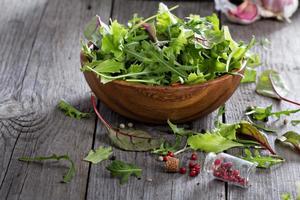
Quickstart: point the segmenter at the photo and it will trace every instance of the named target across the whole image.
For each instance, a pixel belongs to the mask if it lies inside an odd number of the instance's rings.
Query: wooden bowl
[[[110,108],[114,111],[126,117],[139,121],[159,124],[166,123],[167,119],[169,119],[173,122],[180,122],[178,123],[189,121],[211,113],[228,100],[237,88],[241,80],[241,76],[233,75],[225,75],[213,80],[208,81],[200,84],[176,86],[152,86],[136,83],[132,83],[120,80],[116,80],[105,84],[102,84],[95,74],[91,72],[84,72],[85,78],[90,87],[97,97]],[[85,59],[81,53],[81,65]]]

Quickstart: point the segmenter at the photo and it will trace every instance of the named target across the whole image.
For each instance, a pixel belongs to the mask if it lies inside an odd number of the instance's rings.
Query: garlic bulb
[[[228,0],[215,0],[216,10],[219,10],[225,14],[229,20],[236,23],[245,24],[249,24],[254,22],[262,17],[268,18],[269,17],[275,17],[280,20],[284,19],[289,22],[292,15],[297,9],[298,5],[298,0],[245,0],[241,3],[237,5],[232,3]]]

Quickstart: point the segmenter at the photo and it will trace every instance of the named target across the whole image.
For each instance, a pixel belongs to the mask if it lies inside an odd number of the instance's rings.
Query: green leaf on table
[[[276,77],[276,80],[274,80],[282,90],[286,91],[287,90],[279,74],[279,73],[274,70],[267,70],[263,71],[258,80],[256,87],[256,92],[261,95],[268,97],[274,98],[276,99],[280,99],[280,97],[276,94],[274,90],[270,79],[270,75],[272,74],[272,77]]]
[[[261,155],[260,154],[258,150],[255,150],[253,154],[251,152],[249,149],[245,149],[244,152],[245,152],[245,156],[242,157],[242,159],[255,163],[257,163],[257,167],[262,168],[269,168],[274,165],[284,162],[284,159],[278,156],[274,155],[263,156]]]
[[[288,116],[291,114],[292,114],[296,113],[300,111],[300,109],[289,110],[285,110],[274,112],[272,112],[272,105],[265,107],[260,107],[256,106],[248,107],[245,114],[249,116],[253,119],[259,121],[268,121],[268,119],[270,116],[274,116],[275,117],[280,118],[281,115],[285,115]]]
[[[122,184],[128,182],[129,177],[131,176],[140,177],[142,172],[142,169],[133,164],[125,163],[121,161],[117,160],[114,160],[110,165],[105,168],[110,171],[112,176],[114,177],[118,177],[120,179],[120,183]]]
[[[236,140],[236,130],[241,126],[237,123],[238,124],[221,123],[218,129],[217,130],[218,133],[224,137],[230,140]]]
[[[258,142],[264,147],[269,150],[272,154],[276,154],[275,152],[270,145],[266,136],[250,123],[246,121],[242,120],[239,124],[240,126],[241,127],[237,129],[237,137],[245,137],[253,139]]]
[[[293,131],[289,131],[287,132],[281,136],[277,138],[277,140],[283,142],[281,143],[287,144],[293,147],[296,151],[300,152],[300,135],[297,133]]]
[[[100,146],[98,149],[94,150],[90,150],[88,154],[84,159],[84,161],[86,161],[90,162],[94,164],[96,164],[104,160],[107,160],[112,153],[112,148],[110,147],[104,147]]]
[[[108,131],[108,135],[113,144],[118,147],[124,150],[131,151],[147,151],[155,149],[159,147],[164,142],[164,138],[155,138],[145,131],[136,129],[130,129],[132,128],[126,129],[115,129],[109,128]]]
[[[300,120],[291,120],[291,122],[292,126],[296,126],[300,124]]]
[[[64,112],[66,116],[68,116],[76,119],[80,119],[89,117],[90,114],[88,113],[81,112],[74,107],[70,104],[67,102],[63,100],[60,100],[59,104],[58,102],[58,108]]]
[[[226,138],[221,135],[217,133],[205,133],[203,134],[199,134],[191,136],[188,138],[187,143],[192,149],[197,150],[201,150],[207,152],[213,152],[217,153],[235,147],[240,147],[244,145]]]
[[[51,156],[45,156],[27,157],[21,157],[18,159],[19,161],[30,162],[36,162],[48,160],[56,160],[54,161],[64,160],[68,161],[70,164],[69,168],[66,174],[62,176],[64,177],[63,178],[62,182],[65,183],[69,183],[75,175],[76,171],[74,162],[71,159],[68,155],[58,155],[54,154]]]
[[[266,125],[264,122],[262,122],[255,120],[249,116],[247,116],[247,120],[254,126],[259,129],[266,132],[269,132],[273,133],[277,132],[277,129],[271,128],[267,126]]]
[[[256,80],[256,70],[252,68],[248,67],[245,68],[244,76],[241,81],[241,83],[252,83],[254,82],[255,84]]]

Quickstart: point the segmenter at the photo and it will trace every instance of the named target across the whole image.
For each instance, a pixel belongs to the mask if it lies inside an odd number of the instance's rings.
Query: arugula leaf
[[[296,126],[300,124],[300,120],[291,120],[291,122],[292,126]]]
[[[142,169],[133,164],[125,163],[121,161],[117,160],[114,160],[110,165],[105,168],[110,171],[112,176],[114,177],[118,177],[120,180],[120,184],[122,184],[126,182],[128,182],[129,177],[132,176],[140,177],[142,172]]]
[[[286,144],[289,144],[295,149],[299,152],[300,152],[300,135],[297,133],[293,131],[289,131],[287,132],[281,136],[277,138],[277,140],[282,142]]]
[[[58,102],[58,108],[64,112],[66,116],[67,116],[77,119],[85,118],[89,117],[90,114],[88,113],[81,112],[67,102],[63,100],[60,100],[59,104]]]
[[[65,160],[69,162],[70,164],[69,168],[66,174],[62,176],[64,177],[63,178],[62,182],[65,183],[69,183],[75,175],[76,171],[74,162],[71,159],[68,155],[58,155],[54,154],[51,156],[45,156],[27,157],[21,157],[18,159],[19,161],[30,162],[35,162],[49,160],[54,160],[58,161],[61,160]]]
[[[110,147],[104,147],[100,146],[98,149],[94,150],[90,150],[88,154],[84,159],[84,161],[86,161],[90,162],[94,164],[96,164],[100,162],[109,158],[109,157],[112,153],[112,148]]]
[[[206,133],[204,134],[199,134],[191,136],[188,138],[187,143],[192,149],[197,150],[201,150],[207,152],[213,152],[217,153],[235,147],[240,147],[244,145],[231,140],[230,140],[217,133]]]
[[[270,145],[266,136],[250,123],[242,120],[239,124],[240,126],[241,127],[237,129],[237,136],[240,137],[247,136],[245,137],[250,137],[250,138],[255,140],[261,144],[264,147],[269,150],[272,154],[276,154],[275,152]]]
[[[265,156],[259,155],[261,154],[257,151],[259,150],[255,150],[253,154],[251,152],[249,149],[245,149],[244,152],[245,152],[245,156],[241,158],[243,159],[254,163],[257,163],[257,167],[262,168],[269,168],[274,165],[284,162],[284,159],[278,156],[273,155]]]
[[[250,83],[254,82],[255,84],[256,80],[256,70],[252,68],[248,67],[246,67],[244,74],[244,76],[242,80],[241,79],[241,83]]]
[[[296,113],[300,111],[300,109],[288,110],[284,110],[276,112],[272,112],[272,105],[265,107],[260,107],[256,106],[248,107],[245,114],[248,115],[255,120],[262,121],[268,121],[268,119],[270,116],[274,116],[278,118],[280,118],[281,115],[285,115],[289,116],[291,114]]]

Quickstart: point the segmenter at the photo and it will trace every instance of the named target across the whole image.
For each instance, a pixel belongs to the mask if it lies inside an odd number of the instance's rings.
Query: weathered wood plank
[[[202,174],[195,178],[191,178],[186,175],[172,174],[168,174],[164,172],[162,163],[156,160],[156,156],[154,156],[149,153],[141,153],[127,152],[114,148],[114,154],[117,159],[136,164],[143,169],[143,174],[141,180],[133,178],[126,185],[119,185],[118,180],[110,177],[109,172],[104,168],[112,161],[105,161],[98,165],[92,165],[89,180],[88,193],[87,198],[90,199],[177,199],[225,199],[225,188],[223,183],[211,181],[206,175]],[[115,0],[112,16],[113,19],[117,18],[121,22],[125,22],[131,17],[134,12],[146,17],[153,15],[157,9],[158,1],[124,0]],[[203,15],[211,14],[213,10],[213,4],[210,2],[186,1],[179,2],[177,1],[167,1],[168,6],[181,5],[178,9],[174,11],[179,17],[187,16],[191,13]],[[116,125],[119,123],[127,123],[128,120],[113,112],[101,103],[100,110],[109,121]],[[109,141],[106,135],[106,131],[102,124],[98,124],[96,134],[95,148],[101,145],[108,145]],[[212,124],[212,116],[209,116],[193,123],[193,128],[200,130],[202,128],[210,128]],[[134,123],[138,126],[147,129],[151,129],[156,135],[164,127],[159,126],[143,125],[140,123]],[[187,164],[190,153],[182,155],[182,159],[183,164]],[[203,153],[200,158],[203,159]]]
[[[0,92],[0,119],[8,118],[16,114],[20,114],[20,110],[22,109],[22,105],[18,100],[28,62],[42,16],[46,5],[46,1],[2,1],[0,9],[0,45]],[[0,185],[2,183],[15,143],[17,134],[15,130],[8,128],[4,122],[0,121]]]
[[[55,0],[49,1],[42,19],[28,64],[24,80],[20,89],[18,100],[21,104],[27,105],[27,110],[22,110],[24,116],[18,114],[14,117],[1,121],[1,133],[5,136],[4,143],[9,142],[9,138],[16,138],[9,167],[4,175],[0,190],[0,197],[4,199],[85,199],[89,163],[81,161],[92,145],[95,121],[94,116],[86,120],[77,120],[67,117],[55,107],[58,101],[63,98],[85,111],[90,110],[89,89],[79,69],[80,64],[79,60],[80,38],[84,26],[92,16],[99,12],[108,18],[111,7],[111,1],[99,1],[95,0],[89,1],[70,0],[66,1]],[[66,163],[62,162],[28,163],[20,162],[16,159],[23,156],[49,155],[53,153],[60,154],[69,154],[75,163],[77,172],[75,178],[68,184],[59,183],[66,169]],[[38,7],[42,2],[29,1],[27,7],[32,8]],[[13,85],[7,85],[12,92],[16,90]],[[20,58],[16,57],[11,61],[13,65]],[[18,50],[21,51],[28,46],[18,46]],[[17,73],[16,65],[12,74]],[[24,12],[34,12],[30,9],[25,10]],[[18,26],[12,29],[17,31]],[[36,19],[30,18],[31,22]]]
[[[300,52],[300,40],[298,35],[300,31],[299,22],[300,24],[300,13],[299,11],[293,16],[291,24],[280,22],[266,20],[260,21],[248,26],[229,25],[235,39],[249,40],[253,34],[259,40],[267,38],[271,41],[268,51],[259,46],[255,47],[255,51],[261,55],[262,65],[259,69],[260,72],[266,69],[274,69],[283,74],[288,82],[293,82],[298,84],[300,72],[300,59],[296,52]],[[228,191],[228,199],[280,199],[280,195],[285,192],[291,192],[295,197],[296,193],[295,182],[300,180],[299,156],[293,152],[278,145],[275,145],[275,149],[279,155],[283,156],[287,160],[284,164],[270,170],[257,170],[256,174],[252,178],[253,185],[248,190],[237,188],[233,186],[229,186]],[[271,99],[260,96],[255,93],[255,84],[245,84],[240,86],[236,92],[226,105],[226,118],[228,122],[235,122],[240,120],[246,107],[250,105],[266,106],[272,104],[275,110],[279,110],[289,108],[291,109],[296,107],[283,102],[279,102]],[[274,147],[275,135],[268,134],[270,142]],[[300,97],[299,89],[293,89],[294,96]],[[278,132],[279,135],[284,133],[284,130],[290,130],[291,126],[288,126]],[[240,156],[241,151],[230,151]]]

